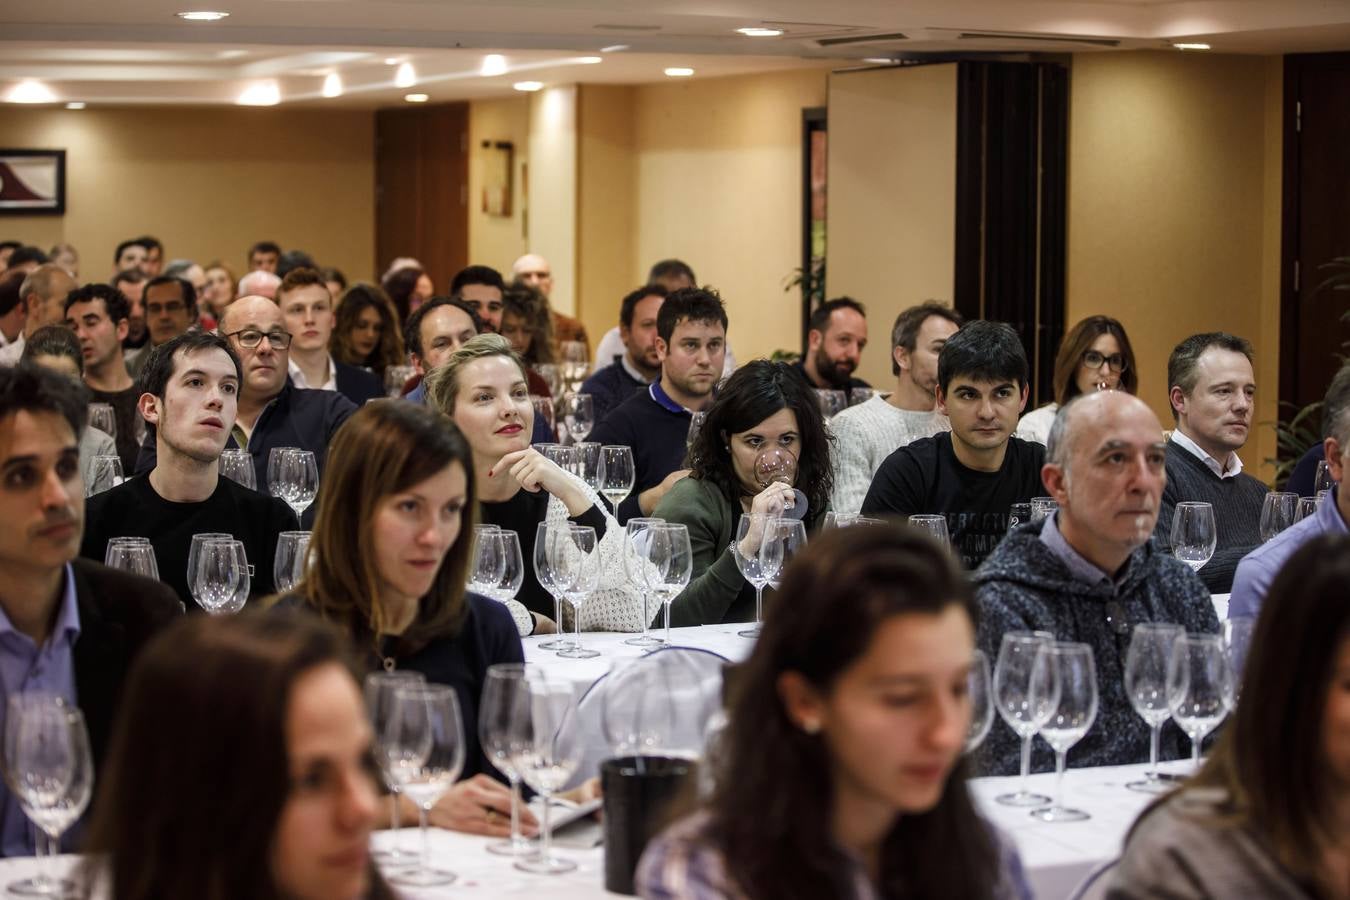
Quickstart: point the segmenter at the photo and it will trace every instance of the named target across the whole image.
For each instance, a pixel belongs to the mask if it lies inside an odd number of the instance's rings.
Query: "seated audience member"
[[[213,262],[205,268],[206,287],[199,298],[200,304],[212,318],[218,320],[226,307],[236,299],[236,280],[231,270],[220,262]]]
[[[696,288],[678,291],[662,303],[657,320],[656,353],[661,366],[661,377],[616,406],[590,433],[589,440],[597,443],[629,446],[633,451],[635,481],[633,491],[616,512],[621,523],[634,516],[649,516],[673,485],[689,473],[684,466],[692,413],[708,409],[720,376],[728,321],[720,296],[709,290]]]
[[[50,325],[63,323],[64,317],[64,302],[69,293],[77,287],[75,281],[60,267],[46,263],[20,279],[17,292],[23,316],[23,327],[16,339],[0,349],[0,366],[12,366],[18,362],[24,351],[26,341],[39,329]]]
[[[1042,495],[1041,468],[1044,461],[1044,446],[1011,436],[1028,394],[1028,363],[1019,337],[1008,325],[986,321],[970,322],[945,342],[938,359],[937,412],[947,416],[952,430],[915,441],[889,455],[878,468],[862,504],[861,513],[871,515],[945,514],[951,543],[968,569],[974,570],[1007,533],[1010,506]]]
[[[144,287],[143,302],[149,336],[149,344],[128,363],[129,372],[135,379],[143,371],[152,349],[184,333],[197,322],[198,314],[195,287],[185,279],[168,275],[153,277]]]
[[[191,284],[196,292],[199,303],[206,288],[206,277],[204,268],[193,260],[183,259],[171,260],[165,267],[163,274],[169,276],[183,278]]]
[[[599,366],[582,384],[579,392],[591,395],[596,423],[603,422],[609,412],[659,378],[661,374],[661,362],[657,347],[658,332],[657,323],[660,308],[668,294],[661,286],[648,285],[631,292],[622,299],[620,313],[620,329],[623,351],[613,356],[609,364]]]
[[[62,374],[83,388],[83,357],[79,341],[69,327],[59,324],[45,326],[33,333],[25,345],[21,360]],[[96,456],[116,455],[116,444],[111,435],[91,425],[87,425],[80,434],[79,445],[80,469],[85,486],[92,482],[94,475],[94,460]]]
[[[335,303],[347,289],[348,285],[346,277],[341,270],[334,267],[323,267],[319,271]]]
[[[973,658],[975,607],[968,582],[937,544],[895,526],[870,526],[823,535],[792,563],[749,660],[741,666],[712,768],[712,797],[647,846],[635,882],[642,898],[674,898],[899,897],[1021,898],[1031,896],[1016,849],[980,816],[970,794],[962,751],[972,711],[966,684]]]
[[[873,477],[883,462],[893,451],[921,438],[930,437],[951,428],[946,416],[935,411],[939,354],[947,339],[958,330],[964,320],[954,309],[936,301],[928,301],[899,313],[891,333],[893,375],[897,375],[895,390],[888,395],[877,395],[834,416],[829,425],[836,439],[834,489],[830,508],[841,513],[858,513]]]
[[[298,268],[287,274],[277,292],[276,301],[282,312],[285,328],[293,337],[287,370],[294,387],[340,392],[358,406],[369,400],[384,397],[384,387],[379,377],[358,367],[336,361],[328,350],[334,327],[333,301],[319,273],[312,268]]]
[[[789,365],[756,359],[738,369],[724,385],[689,449],[690,475],[676,483],[655,507],[654,516],[688,527],[693,557],[690,585],[671,604],[671,624],[681,626],[754,621],[756,590],[744,579],[731,548],[742,514],[773,516],[787,514],[804,519],[809,532],[824,518],[832,485],[830,440],[812,391]],[[755,471],[757,458],[771,449],[785,450],[796,462],[793,484],[762,484]],[[795,509],[794,487],[806,497],[807,509]]]
[[[1342,368],[1333,379],[1323,400],[1322,415],[1326,437],[1323,444],[1330,471],[1337,484],[1319,505],[1317,513],[1301,520],[1250,552],[1238,564],[1233,581],[1228,612],[1229,617],[1257,615],[1276,575],[1298,548],[1321,534],[1350,534],[1350,493],[1344,485],[1344,476],[1350,469],[1350,365]]]
[[[8,268],[8,261],[14,252],[22,246],[21,241],[9,240],[0,240],[0,273],[2,273]]]
[[[282,252],[278,261],[277,268],[274,273],[284,281],[285,277],[291,272],[301,268],[318,269],[317,264],[312,256],[303,250],[293,249]]]
[[[0,626],[6,634],[0,648],[6,696],[23,692],[54,692],[82,710],[88,729],[97,782],[105,777],[103,766],[109,735],[119,707],[124,674],[149,636],[180,613],[177,597],[160,583],[77,557],[84,520],[84,488],[79,471],[78,442],[86,417],[85,392],[60,374],[26,363],[0,370],[0,469],[5,480],[0,499]],[[0,785],[0,854],[7,856],[34,855],[34,831],[7,787]]]
[[[163,246],[160,240],[151,235],[145,235],[137,239],[146,249],[145,258],[140,267],[147,279],[157,278],[163,273],[163,269],[165,256]]]
[[[390,299],[397,311],[398,321],[403,322],[424,302],[434,295],[433,282],[420,265],[410,264],[392,269],[381,281],[381,288]]]
[[[143,301],[144,289],[148,279],[139,268],[133,268],[116,274],[108,283],[126,298],[128,305],[128,333],[122,344],[126,351],[125,358],[129,364],[139,352],[143,351],[149,340],[149,333],[145,318]]]
[[[641,599],[628,582],[623,560],[624,531],[606,511],[598,495],[577,476],[564,471],[529,444],[535,410],[528,394],[525,367],[502,336],[484,334],[470,340],[427,376],[427,390],[431,405],[453,419],[472,451],[473,496],[478,500],[479,521],[517,532],[524,560],[532,560],[538,525],[571,523],[595,528],[601,571],[598,589],[587,599],[581,611],[581,630],[637,631],[642,628]],[[533,565],[527,564],[519,599],[534,616],[536,630],[550,630],[557,624],[552,596],[540,585]]]
[[[367,369],[379,376],[382,384],[387,369],[391,366],[403,366],[406,361],[394,305],[379,287],[365,283],[358,283],[348,290],[337,307],[330,348],[333,356],[338,362]]]
[[[143,238],[134,238],[120,242],[115,249],[112,273],[115,276],[120,273],[132,270],[136,270],[145,273],[145,263],[149,249],[143,242]]]
[[[536,289],[514,284],[503,294],[503,307],[500,334],[507,339],[513,350],[526,364],[530,395],[553,398],[547,381],[535,370],[541,365],[556,365],[552,326],[546,299]]]
[[[424,403],[426,398],[425,377],[428,372],[441,364],[467,341],[482,331],[482,322],[473,308],[463,301],[446,297],[436,297],[424,304],[408,318],[404,328],[404,340],[415,375],[404,389],[404,396],[413,402]]]
[[[1299,548],[1277,575],[1255,627],[1242,678],[1241,699],[1199,774],[1145,811],[1128,835],[1123,856],[1107,883],[1105,896],[1125,900],[1152,898],[1281,898],[1285,900],[1344,897],[1350,868],[1350,835],[1343,811],[1350,800],[1350,757],[1345,740],[1347,716],[1346,685],[1350,678],[1350,606],[1345,603],[1345,585],[1350,582],[1350,541],[1343,535],[1322,535]]]
[[[495,333],[500,332],[502,313],[502,298],[507,287],[501,274],[489,266],[471,265],[457,273],[452,280],[450,293],[453,298],[461,300],[472,308],[483,324],[480,331]]]
[[[60,267],[73,279],[79,279],[79,258],[77,249],[71,243],[59,243],[51,248],[48,254],[51,263]],[[4,270],[4,265],[0,262],[0,271]]]
[[[114,437],[124,474],[135,472],[140,438],[144,425],[137,407],[139,395],[125,365],[122,341],[127,333],[128,304],[125,297],[115,289],[105,284],[88,284],[70,292],[65,302],[65,321],[79,340],[83,359],[83,378],[93,401],[109,404],[113,408],[116,430]]]
[[[25,309],[20,291],[27,274],[21,270],[7,270],[0,278],[0,349],[5,348],[22,337],[25,318]]]
[[[156,442],[155,468],[88,499],[82,556],[102,561],[109,540],[115,537],[146,537],[154,548],[161,580],[173,588],[189,610],[198,608],[189,588],[187,565],[193,534],[226,533],[243,542],[247,558],[252,567],[251,594],[259,597],[273,593],[273,562],[279,533],[298,528],[294,512],[281,500],[243,486],[219,474],[219,458],[235,425],[242,373],[240,362],[226,339],[215,333],[189,332],[155,348],[138,383],[140,409]]]
[[[260,271],[275,274],[281,255],[281,247],[273,241],[261,241],[254,244],[250,249],[248,253],[249,271]]]
[[[867,331],[865,309],[861,303],[849,297],[839,297],[821,304],[810,316],[806,353],[794,367],[814,389],[842,390],[850,394],[854,388],[869,388],[869,383],[851,376],[859,364],[861,353],[867,342]]]
[[[1237,452],[1249,438],[1256,389],[1249,342],[1220,332],[1190,336],[1174,349],[1168,361],[1169,397],[1176,425],[1172,433],[1167,454],[1167,477],[1155,536],[1165,551],[1170,552],[1170,532],[1176,504],[1183,501],[1205,501],[1213,505],[1217,534],[1217,549],[1198,575],[1212,593],[1230,593],[1237,562],[1262,542],[1258,524],[1267,486],[1245,472]]]
[[[337,626],[352,640],[366,671],[405,669],[423,673],[429,682],[447,685],[456,690],[468,741],[462,777],[467,778],[438,803],[431,815],[432,824],[467,831],[504,834],[509,823],[509,792],[496,780],[477,739],[478,707],[488,668],[495,663],[523,662],[523,650],[515,622],[504,604],[465,591],[473,542],[473,504],[476,492],[469,449],[462,435],[433,409],[393,400],[381,400],[362,407],[336,437],[332,449],[332,465],[320,488],[307,575],[281,605],[306,607]]]
[[[7,271],[19,271],[28,274],[50,261],[47,256],[40,248],[30,245],[19,246],[11,255]]]
[[[556,353],[558,343],[576,341],[585,345],[586,353],[590,353],[591,345],[583,324],[579,320],[558,312],[550,306],[550,301],[553,279],[548,261],[538,254],[526,254],[515,261],[512,266],[513,278],[515,282],[537,290],[544,297],[544,305],[548,309],[551,320]]]
[[[128,679],[126,710],[117,727],[106,778],[99,781],[96,809],[89,831],[84,875],[118,900],[150,900],[161,897],[285,897],[294,900],[393,900],[394,895],[367,854],[371,831],[385,817],[372,758],[374,740],[343,637],[310,617],[248,615],[220,620],[196,619],[171,629],[147,648]]]
[[[1136,395],[1138,378],[1132,349],[1123,327],[1116,319],[1105,316],[1092,316],[1078,322],[1062,339],[1055,361],[1053,380],[1054,401],[1025,414],[1019,422],[1015,436],[1025,440],[1045,443],[1057,410],[1075,396],[1102,390],[1120,390]]]
[[[236,297],[249,296],[261,296],[271,299],[275,299],[276,292],[281,283],[281,278],[273,273],[262,270],[252,270],[240,279],[236,289]]]
[[[1120,391],[1081,395],[1060,410],[1050,432],[1043,475],[1047,493],[1057,501],[1058,511],[1044,521],[1019,525],[993,552],[973,576],[980,608],[978,642],[992,661],[997,659],[1002,636],[1010,631],[1046,631],[1060,641],[1087,643],[1093,650],[1099,696],[1097,723],[1073,749],[1072,764],[1081,767],[1139,763],[1149,760],[1150,729],[1134,711],[1124,689],[1125,658],[1134,625],[1147,622],[1176,624],[1193,633],[1217,633],[1218,621],[1207,591],[1190,568],[1149,542],[1163,489],[1166,448],[1157,419],[1142,401]],[[990,774],[1013,774],[1019,769],[1020,741],[1006,725],[996,723],[981,750]],[[1182,756],[1187,745],[1176,726],[1167,725],[1162,734],[1162,759]],[[1040,741],[1033,748],[1033,764],[1041,770],[1054,768],[1050,747]]]

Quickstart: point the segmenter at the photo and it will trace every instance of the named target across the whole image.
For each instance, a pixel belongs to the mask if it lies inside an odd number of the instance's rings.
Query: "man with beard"
[[[656,349],[658,312],[669,293],[658,285],[647,285],[631,292],[621,301],[620,318],[620,331],[624,352],[613,356],[609,364],[602,366],[583,382],[580,392],[592,396],[595,423],[602,422],[609,411],[661,376],[661,363]]]
[[[850,297],[840,297],[825,302],[814,311],[809,321],[807,351],[795,367],[815,389],[842,390],[849,394],[855,388],[869,388],[869,383],[851,376],[859,364],[861,353],[867,342],[867,329],[864,306]]]

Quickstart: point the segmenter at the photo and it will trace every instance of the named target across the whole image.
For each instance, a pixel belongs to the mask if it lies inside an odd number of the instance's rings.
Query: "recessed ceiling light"
[[[428,101],[429,97],[426,93],[411,93],[404,96],[405,101],[413,103],[424,103]]]
[[[619,52],[628,49],[630,45],[622,44],[615,44],[617,45],[612,45],[601,48],[601,53]]]
[[[507,72],[507,62],[505,57],[499,54],[490,54],[484,57],[480,70],[480,74],[485,77],[490,77],[500,75]]]
[[[86,108],[86,103],[81,101],[73,101],[67,103],[65,108],[69,110],[81,110]]]
[[[218,11],[186,11],[177,13],[177,17],[181,18],[187,21],[202,22],[212,22],[219,21],[229,16],[230,12]]]
[[[694,75],[694,69],[687,67],[669,67],[664,69],[664,75],[671,77],[689,77]]]
[[[1211,49],[1211,45],[1207,43],[1181,42],[1176,42],[1171,45],[1176,49],[1190,51],[1206,51]]]
[[[257,106],[266,106],[275,105],[280,102],[280,92],[276,82],[262,82],[251,85],[240,94],[236,102],[240,105]]]
[[[781,29],[761,27],[747,27],[738,29],[737,32],[748,37],[775,37],[780,36],[784,33]]]
[[[541,90],[544,86],[542,82],[536,81],[522,81],[513,84],[513,88],[518,91],[527,92],[535,92]]]
[[[890,58],[882,58],[874,57],[872,58],[864,58],[863,62],[874,64],[885,65],[894,64],[896,61]]]
[[[383,60],[384,64],[392,66],[397,65],[404,60],[397,57],[388,57]]]
[[[326,98],[333,98],[341,96],[343,92],[343,84],[339,73],[330,73],[325,78],[322,88],[322,96]]]
[[[40,81],[30,80],[25,80],[12,87],[6,96],[7,102],[30,104],[50,103],[56,101],[56,97],[50,89]]]
[[[416,73],[411,63],[403,62],[397,69],[394,82],[396,87],[404,88],[413,86],[416,82]]]
[[[598,56],[584,56],[578,58],[577,62],[581,64],[598,64],[603,62],[603,58]]]

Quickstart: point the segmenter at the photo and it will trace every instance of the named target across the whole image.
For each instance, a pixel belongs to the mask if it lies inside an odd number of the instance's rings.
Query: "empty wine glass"
[[[1209,502],[1183,501],[1176,505],[1173,517],[1171,535],[1172,553],[1196,572],[1207,563],[1214,553],[1217,543],[1217,535],[1213,507]]]
[[[794,485],[796,480],[798,463],[796,457],[784,448],[776,446],[767,446],[757,454],[754,464],[754,476],[761,490],[774,483]],[[795,518],[803,518],[807,512],[807,501],[804,493],[794,487],[792,499],[781,514]]]
[[[501,574],[496,580],[488,585],[486,595],[503,603],[507,602],[515,598],[524,582],[525,572],[521,547],[518,534],[514,530],[502,529],[491,536],[498,549],[498,555],[501,561]]]
[[[114,537],[109,540],[105,550],[105,565],[135,574],[158,580],[159,576],[155,552],[148,538],[140,537]]]
[[[289,488],[286,461],[287,455],[300,449],[295,447],[274,447],[269,450],[267,468],[268,491],[271,495],[289,503],[286,498],[286,492]]]
[[[1185,633],[1179,625],[1164,623],[1142,623],[1134,626],[1125,661],[1124,684],[1126,694],[1134,710],[1150,728],[1150,766],[1143,780],[1126,783],[1126,788],[1147,793],[1160,793],[1168,789],[1168,783],[1159,777],[1158,764],[1161,727],[1171,714],[1168,696],[1168,673],[1177,638]]]
[[[597,651],[584,648],[581,639],[580,619],[582,606],[598,585],[600,571],[596,532],[592,526],[559,525],[550,533],[548,551],[554,576],[563,596],[572,607],[574,619],[574,638],[570,646],[559,651],[557,655],[566,658],[591,658],[600,655]]]
[[[392,365],[385,368],[384,379],[384,386],[388,397],[395,398],[402,396],[404,386],[416,373],[416,368],[406,365]]]
[[[192,536],[189,549],[187,562],[186,581],[190,593],[199,606],[201,602],[198,598],[198,588],[200,553],[201,548],[207,541],[222,540],[233,540],[233,535],[228,533],[197,533]]]
[[[204,540],[199,551],[196,588],[192,596],[205,611],[213,615],[238,613],[246,603],[251,587],[251,583],[245,549],[242,541],[222,539]]]
[[[631,447],[622,445],[606,445],[602,447],[603,463],[601,474],[601,492],[610,502],[616,516],[620,505],[632,491],[635,480],[635,469]]]
[[[692,447],[707,417],[707,411],[697,411],[692,413],[686,439],[686,450]]]
[[[564,632],[561,612],[562,591],[558,584],[549,558],[548,545],[555,527],[545,522],[537,523],[535,540],[532,557],[532,565],[537,580],[542,588],[554,599],[554,620],[559,632],[558,639],[538,644],[540,650],[561,650],[572,646],[572,642],[567,638]]]
[[[1050,797],[1027,790],[1029,776],[1032,739],[1041,727],[1046,710],[1032,703],[1032,679],[1038,649],[1053,642],[1053,637],[1045,632],[1012,631],[1003,635],[994,671],[993,694],[996,708],[1001,718],[1021,740],[1020,785],[1017,791],[996,797],[997,802],[1013,806],[1037,806],[1051,801]]]
[[[816,389],[823,417],[827,423],[836,415],[848,407],[847,392],[842,390],[822,389]]]
[[[1314,497],[1320,494],[1324,491],[1330,490],[1336,483],[1332,476],[1329,464],[1325,459],[1318,462],[1314,481]]]
[[[299,519],[312,503],[317,494],[319,477],[314,452],[297,448],[273,448],[269,455],[268,470],[269,491],[274,496],[280,497],[291,507]]]
[[[120,457],[113,454],[100,454],[94,456],[91,462],[89,482],[86,486],[86,496],[92,496],[122,484],[124,480],[124,476]]]
[[[626,639],[625,644],[640,646],[661,645],[661,640],[650,635],[650,623],[653,612],[650,601],[652,590],[648,581],[647,548],[652,537],[647,533],[654,524],[664,524],[664,520],[650,517],[632,517],[625,524],[625,537],[623,557],[625,573],[641,598],[640,617],[642,621],[642,634]]]
[[[760,550],[761,563],[768,585],[776,591],[779,587],[783,573],[791,561],[806,545],[807,537],[803,522],[798,519],[785,517],[774,517],[767,520]]]
[[[485,849],[494,854],[524,857],[531,853],[533,846],[531,841],[522,836],[520,829],[521,778],[511,759],[511,752],[514,723],[526,712],[530,697],[527,681],[532,669],[524,663],[499,663],[488,667],[479,707],[479,740],[486,757],[507,779],[512,792],[511,815],[511,838],[488,845]]]
[[[545,874],[558,874],[576,869],[576,863],[556,856],[553,851],[550,811],[554,794],[560,791],[580,765],[583,744],[579,732],[573,686],[569,681],[549,678],[541,673],[535,677],[526,677],[523,689],[528,693],[517,708],[518,714],[513,716],[509,740],[509,758],[522,780],[541,796],[542,804],[540,851],[536,856],[517,860],[514,865],[520,870]]]
[[[1322,502],[1322,497],[1319,495],[1310,497],[1300,497],[1296,517],[1296,521],[1300,521],[1311,516],[1315,516]]]
[[[951,545],[947,524],[946,516],[938,514],[916,514],[908,517],[908,522],[910,526],[929,535],[943,546],[950,549]]]
[[[1240,696],[1245,665],[1255,626],[1255,618],[1246,616],[1237,616],[1226,619],[1222,624],[1221,638],[1230,673],[1229,693],[1227,697],[1227,706],[1230,712],[1235,712]]]
[[[558,347],[562,376],[566,383],[566,387],[570,390],[584,380],[589,369],[589,356],[585,343],[581,341],[560,341]]]
[[[579,393],[570,396],[565,403],[564,421],[567,432],[575,442],[584,441],[589,434],[594,425],[593,397],[589,394]]]
[[[1195,770],[1199,770],[1202,740],[1225,718],[1231,695],[1229,667],[1220,635],[1183,635],[1176,640],[1174,653],[1169,665],[1167,688],[1169,705],[1174,720],[1192,742],[1192,757]]]
[[[742,514],[738,522],[737,531],[730,548],[739,570],[745,579],[756,591],[756,612],[754,626],[738,633],[741,637],[757,638],[762,628],[762,590],[768,583],[768,575],[764,570],[760,552],[768,517],[760,515]]]
[[[984,741],[993,724],[995,711],[992,695],[992,685],[989,659],[982,650],[976,649],[973,653],[972,662],[968,675],[968,694],[970,705],[970,718],[964,745],[964,752],[968,753],[975,749]]]
[[[1031,521],[1032,509],[1030,502],[1023,503],[1019,502],[1010,505],[1008,523],[1008,531],[1015,529],[1018,525]]]
[[[386,785],[390,791],[389,806],[392,837],[389,849],[385,851],[377,851],[372,854],[393,864],[408,852],[399,850],[398,841],[399,815],[398,810],[399,783],[394,777],[389,756],[386,752],[385,731],[393,712],[395,694],[398,688],[426,682],[423,673],[409,670],[374,671],[365,676],[364,693],[367,711],[372,724],[374,753]]]
[[[219,473],[239,484],[254,490],[257,490],[257,478],[253,458],[249,451],[240,449],[227,449],[222,452],[219,461]]]
[[[872,398],[875,394],[874,388],[854,387],[847,392],[848,402],[849,407],[856,406],[866,402]]]
[[[1265,495],[1259,521],[1259,530],[1263,542],[1268,542],[1282,531],[1294,524],[1297,516],[1299,496],[1292,492],[1270,492]]]
[[[546,423],[550,434],[556,436],[556,426],[554,403],[550,396],[530,394],[530,398],[534,411],[535,418]]]
[[[575,446],[567,445],[551,444],[546,446],[542,452],[545,457],[566,472],[575,474],[578,467],[578,452]]]
[[[1049,806],[1032,811],[1031,816],[1046,822],[1080,821],[1091,817],[1086,811],[1069,807],[1065,803],[1064,780],[1068,750],[1082,739],[1095,721],[1098,709],[1098,691],[1093,653],[1089,644],[1056,642],[1039,648],[1032,681],[1031,703],[1041,717],[1040,710],[1048,709],[1039,732],[1056,753],[1056,774],[1055,801]]]
[[[492,592],[501,581],[505,573],[506,563],[503,545],[495,538],[502,532],[496,525],[478,525],[474,530],[467,588],[471,592],[491,598]]]
[[[692,575],[692,551],[687,525],[663,522],[650,527],[650,538],[647,558],[651,565],[649,585],[664,607],[664,645],[670,645],[670,608],[673,601],[688,585]]]
[[[99,429],[115,439],[117,435],[115,411],[111,404],[99,402],[88,403],[88,411],[87,426]]]
[[[601,492],[604,468],[602,450],[602,444],[591,442],[579,442],[574,445],[577,457],[574,473],[591,488],[597,492]]]
[[[275,591],[282,594],[291,592],[303,578],[311,536],[311,531],[286,531],[279,534],[275,553],[273,570]]]
[[[1042,522],[1053,514],[1058,508],[1057,502],[1053,497],[1044,496],[1030,498],[1030,522],[1035,523]]]
[[[453,688],[438,684],[408,684],[394,689],[393,708],[383,730],[383,752],[387,757],[390,770],[401,791],[418,807],[422,851],[420,864],[417,868],[396,873],[389,879],[396,884],[421,887],[449,884],[456,879],[454,873],[432,867],[427,817],[432,807],[450,790],[463,768],[466,754],[464,726],[457,696]]]

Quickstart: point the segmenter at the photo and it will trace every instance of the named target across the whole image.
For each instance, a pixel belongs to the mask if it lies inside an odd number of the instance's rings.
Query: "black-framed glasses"
[[[256,329],[244,329],[236,332],[225,334],[226,338],[234,338],[242,348],[249,349],[257,348],[265,336],[271,348],[279,350],[287,350],[292,340],[292,335],[287,332],[278,330],[265,333]]]
[[[1083,356],[1083,362],[1090,369],[1100,369],[1103,363],[1107,364],[1110,370],[1117,373],[1125,371],[1128,367],[1128,363],[1122,354],[1117,353],[1107,356],[1093,350],[1087,350]]]

